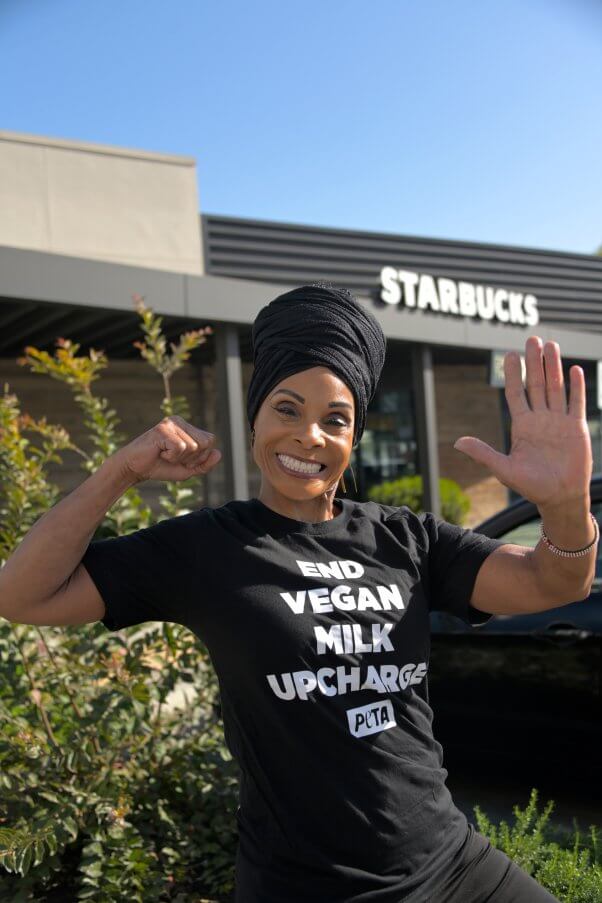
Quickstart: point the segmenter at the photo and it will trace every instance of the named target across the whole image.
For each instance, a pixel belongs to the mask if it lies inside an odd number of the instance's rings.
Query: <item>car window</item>
[[[517,527],[500,535],[500,538],[511,543],[522,545],[534,548],[539,540],[541,518],[534,518]],[[595,576],[592,592],[602,592],[602,543],[598,543]],[[596,518],[602,534],[602,502],[596,502],[591,505],[591,510]]]

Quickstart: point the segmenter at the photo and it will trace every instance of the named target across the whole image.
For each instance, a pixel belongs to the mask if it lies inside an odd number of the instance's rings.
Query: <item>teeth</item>
[[[322,469],[320,464],[303,462],[284,454],[279,454],[278,457],[281,462],[289,469],[302,473],[314,474],[318,473]]]

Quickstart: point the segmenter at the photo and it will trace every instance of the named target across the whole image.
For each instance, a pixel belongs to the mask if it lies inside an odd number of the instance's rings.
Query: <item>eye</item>
[[[325,422],[333,424],[337,426],[344,427],[349,425],[349,421],[343,414],[337,414],[332,416]]]
[[[281,404],[277,406],[272,406],[275,411],[282,414],[286,416],[290,416],[295,414],[296,412],[295,408],[291,406],[285,404]]]

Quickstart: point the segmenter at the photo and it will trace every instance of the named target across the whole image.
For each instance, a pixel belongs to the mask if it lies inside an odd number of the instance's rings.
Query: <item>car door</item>
[[[534,614],[495,616],[484,626],[471,628],[452,616],[436,612],[432,618],[432,648],[429,674],[430,700],[434,713],[434,735],[446,746],[467,746],[489,752],[500,751],[516,759],[528,755],[563,767],[576,756],[585,768],[595,768],[602,757],[601,696],[602,670],[602,557],[599,545],[595,581],[588,599]],[[540,519],[532,516],[512,529],[495,535],[514,543],[534,547],[538,541]],[[600,525],[602,521],[602,501],[595,501],[591,508]]]

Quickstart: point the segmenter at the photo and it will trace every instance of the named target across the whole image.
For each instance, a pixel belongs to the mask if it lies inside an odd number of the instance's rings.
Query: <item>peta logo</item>
[[[355,736],[360,737],[391,728],[396,725],[392,704],[390,700],[375,703],[347,710],[347,715],[350,732]]]

